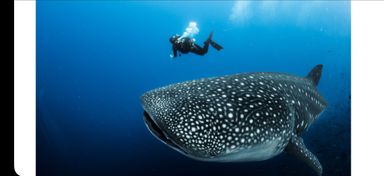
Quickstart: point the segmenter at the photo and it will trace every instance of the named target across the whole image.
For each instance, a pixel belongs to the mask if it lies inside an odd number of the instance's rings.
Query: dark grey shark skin
[[[243,73],[232,75],[188,81],[175,84],[152,90],[141,96],[141,102],[144,109],[144,120],[153,135],[172,148],[187,156],[198,160],[224,162],[257,161],[267,160],[285,151],[297,156],[312,168],[318,175],[322,175],[322,167],[316,156],[307,149],[300,136],[327,107],[327,103],[318,92],[316,88],[321,76],[322,65],[316,65],[306,77],[299,77],[287,74],[263,72],[255,73]]]

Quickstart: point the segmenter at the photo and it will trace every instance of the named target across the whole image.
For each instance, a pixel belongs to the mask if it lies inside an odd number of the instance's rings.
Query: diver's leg
[[[208,52],[209,44],[211,43],[211,39],[213,34],[213,32],[211,32],[207,39],[204,43],[204,46],[202,47],[196,44],[193,44],[193,48],[192,46],[191,51],[192,52],[199,55],[203,55],[207,53]]]
[[[203,55],[207,53],[208,51],[208,49],[209,43],[204,43],[204,47],[203,48],[200,46],[196,44],[193,44],[195,45],[191,48],[191,52],[192,52],[199,55]]]
[[[214,32],[211,32],[208,37],[206,41],[205,40],[204,45],[202,49],[201,48],[202,51],[201,52],[205,54],[206,53],[208,52],[209,44],[211,44],[212,40],[211,41],[213,33]],[[197,45],[200,49],[201,47]]]

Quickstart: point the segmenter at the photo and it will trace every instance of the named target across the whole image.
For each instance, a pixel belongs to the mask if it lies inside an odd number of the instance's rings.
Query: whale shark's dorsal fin
[[[312,81],[315,86],[317,86],[321,76],[323,65],[321,64],[316,65],[311,71],[310,71],[306,77],[307,78]]]
[[[286,148],[286,151],[291,154],[295,156],[306,163],[309,166],[317,173],[317,175],[321,176],[323,171],[321,164],[315,155],[308,150],[305,145],[302,138],[295,135],[293,135],[290,140]]]

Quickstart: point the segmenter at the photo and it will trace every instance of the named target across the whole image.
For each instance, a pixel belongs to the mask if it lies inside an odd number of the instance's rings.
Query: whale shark
[[[190,158],[203,161],[228,162],[261,161],[272,158],[284,152],[289,153],[301,160],[314,170],[318,175],[322,175],[323,169],[318,159],[305,145],[301,136],[308,128],[321,114],[327,108],[327,102],[319,93],[316,88],[321,76],[323,65],[318,64],[305,77],[301,77],[285,73],[265,72],[252,72],[186,81],[151,90],[143,94],[140,98],[144,113],[144,121],[149,130],[154,136],[167,145]]]

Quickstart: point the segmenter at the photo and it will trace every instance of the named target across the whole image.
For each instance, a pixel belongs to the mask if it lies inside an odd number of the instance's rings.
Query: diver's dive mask
[[[181,35],[175,35],[171,37],[170,37],[169,41],[172,43],[175,43],[176,41],[180,36]]]

